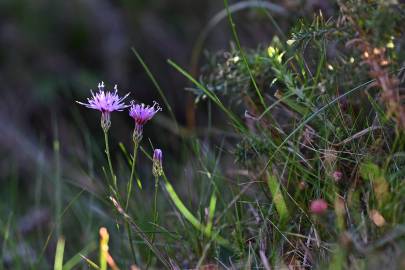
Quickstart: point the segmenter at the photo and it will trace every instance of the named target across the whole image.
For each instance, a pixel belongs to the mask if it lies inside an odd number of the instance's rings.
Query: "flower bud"
[[[163,170],[162,163],[163,155],[161,150],[159,149],[155,149],[153,155],[153,165],[152,172],[155,177],[158,177],[163,175]]]

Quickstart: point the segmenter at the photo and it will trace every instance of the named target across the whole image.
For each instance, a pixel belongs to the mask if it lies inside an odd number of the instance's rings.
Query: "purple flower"
[[[134,132],[133,139],[135,143],[139,143],[141,141],[142,137],[143,129],[143,125],[150,120],[151,120],[156,113],[162,110],[158,103],[154,101],[152,106],[146,105],[142,103],[141,104],[137,104],[136,105],[134,101],[131,102],[131,107],[129,113],[129,114],[135,121],[135,128]]]
[[[154,115],[158,112],[162,110],[158,103],[154,101],[152,106],[146,105],[142,103],[143,104],[137,104],[133,101],[132,100],[129,115],[135,120],[136,124],[141,125],[143,125],[148,121],[153,118]]]
[[[91,90],[92,97],[87,99],[88,103],[83,103],[78,101],[76,102],[89,108],[98,110],[102,112],[101,125],[105,133],[109,128],[111,124],[110,117],[110,113],[114,111],[121,111],[130,106],[123,103],[124,99],[128,97],[129,93],[124,96],[125,97],[120,98],[117,93],[118,89],[116,84],[114,88],[115,92],[104,91],[104,82],[102,82],[98,84],[99,91],[95,94]]]
[[[118,89],[116,84],[114,88],[115,92],[104,91],[104,82],[98,83],[99,92],[95,94],[91,90],[92,97],[87,99],[88,103],[76,102],[89,108],[98,110],[102,112],[106,112],[121,111],[130,106],[123,103],[124,99],[130,94],[128,92],[124,97],[120,98],[117,93]]]
[[[153,160],[158,162],[162,163],[163,154],[162,153],[161,149],[155,149],[153,155]]]
[[[163,157],[162,151],[159,149],[155,149],[153,155],[153,165],[152,172],[155,177],[158,177],[162,175],[163,173],[162,161]]]

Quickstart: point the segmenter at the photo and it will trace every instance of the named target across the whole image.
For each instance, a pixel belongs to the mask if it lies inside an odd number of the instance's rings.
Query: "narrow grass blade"
[[[144,69],[150,79],[154,85],[162,99],[165,105],[169,111],[169,113],[172,119],[176,126],[176,130],[178,130],[178,126],[176,118],[172,108],[169,103],[160,86],[152,73],[149,68],[144,61],[140,55],[134,47],[131,48],[131,49]]]
[[[56,225],[53,225],[50,232],[47,237],[44,245],[42,249],[39,257],[36,263],[36,265],[39,265],[41,262],[43,258],[47,247],[54,232],[55,228]],[[63,217],[73,204],[73,203],[77,201],[85,190],[81,190],[69,203],[64,209],[61,214],[59,219],[56,220],[60,220]]]
[[[252,72],[250,68],[245,54],[241,46],[239,38],[237,33],[235,24],[233,21],[231,13],[229,9],[228,1],[224,0],[224,4],[227,12],[228,18],[232,31],[236,44],[241,55],[244,63],[247,69],[252,83],[255,89],[256,93],[259,98],[260,102],[264,109],[266,108],[266,103],[265,105],[264,99],[259,88],[258,87]]]
[[[109,235],[106,228],[102,227],[99,231],[100,236],[99,251],[99,262],[101,270],[107,270],[107,257],[108,249]]]
[[[101,270],[101,268],[95,263],[83,255],[80,254],[81,258],[85,260],[89,266],[93,268],[94,269]]]
[[[280,219],[280,224],[286,224],[284,223],[288,220],[289,214],[288,209],[283,195],[281,191],[280,183],[279,182],[275,175],[274,175],[269,172],[268,174],[267,183],[272,196],[272,199]]]
[[[122,142],[121,143],[120,141],[118,145],[126,160],[129,165],[132,166],[132,159],[125,146]]]
[[[4,256],[8,242],[10,237],[11,231],[11,224],[13,215],[14,214],[10,213],[6,223],[4,227],[1,227],[3,240],[2,241],[2,252],[0,258],[3,262],[4,259]]]
[[[142,230],[124,210],[117,200],[112,197],[110,197],[110,199],[114,205],[117,211],[122,215],[126,222],[128,222],[131,227],[144,242],[152,251],[160,261],[164,264],[167,269],[173,269],[173,262],[167,259],[167,255],[163,254],[161,250],[155,246]]]
[[[58,239],[55,256],[54,266],[54,270],[62,270],[63,268],[63,260],[65,243],[65,239],[62,237]]]
[[[169,182],[166,182],[165,185],[167,191],[170,197],[175,205],[179,211],[185,218],[188,221],[196,228],[199,230],[204,231],[204,226],[199,222],[197,218],[195,218],[193,214],[189,211],[178,196],[173,187]]]
[[[63,265],[63,270],[70,270],[74,268],[78,264],[82,261],[83,255],[86,255],[90,253],[95,250],[96,250],[97,246],[95,242],[92,242],[78,253],[75,255],[70,259]]]
[[[226,114],[237,127],[242,132],[246,130],[246,129],[239,119],[227,108],[224,105],[220,100],[217,95],[205,87],[195,79],[186,71],[176,64],[176,63],[169,59],[168,62],[170,65],[178,71],[189,80],[204,92],[219,108],[226,113]]]
[[[57,221],[55,225],[56,226],[55,230],[57,238],[62,234],[62,218],[61,214],[62,208],[62,176],[61,169],[60,144],[58,132],[58,127],[55,120],[53,126],[54,130],[53,150],[54,158],[54,164],[55,168],[54,173],[54,183],[55,215],[55,220]]]
[[[142,183],[139,177],[136,175],[136,178],[137,184],[140,190],[144,189],[143,188]]]
[[[211,234],[213,221],[214,216],[216,207],[216,203],[217,199],[215,192],[215,190],[214,190],[211,196],[210,200],[209,209],[208,217],[207,228],[206,226],[207,233]]]
[[[187,221],[188,221],[198,230],[202,233],[209,238],[210,238],[217,242],[219,244],[228,247],[230,246],[228,241],[225,239],[216,234],[212,234],[212,231],[207,229],[187,208],[181,200],[175,191],[173,187],[167,179],[165,179],[165,187],[171,199],[179,211],[184,217]]]

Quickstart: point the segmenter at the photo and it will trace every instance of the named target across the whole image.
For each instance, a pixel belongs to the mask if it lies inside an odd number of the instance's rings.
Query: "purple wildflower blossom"
[[[154,115],[158,112],[162,110],[158,103],[154,101],[152,106],[146,105],[142,103],[143,104],[136,104],[132,101],[130,110],[129,114],[135,121],[138,125],[143,125],[148,121],[153,118]]]
[[[146,105],[142,103],[141,104],[137,104],[136,105],[134,101],[131,102],[131,107],[129,113],[129,114],[135,121],[135,128],[134,132],[133,139],[135,143],[139,143],[142,139],[143,127],[144,124],[153,118],[156,113],[162,110],[158,103],[154,101],[152,106]]]
[[[77,103],[85,106],[89,108],[98,110],[102,112],[101,124],[104,131],[108,130],[111,124],[110,119],[110,113],[114,111],[121,111],[130,106],[123,103],[124,99],[128,97],[129,93],[123,97],[119,97],[117,93],[118,91],[116,84],[114,88],[115,92],[104,91],[104,81],[98,84],[98,91],[95,95],[91,89],[92,98],[87,98],[88,103],[84,103],[77,101]]]
[[[99,92],[95,94],[91,90],[92,97],[87,99],[88,103],[76,102],[89,108],[98,110],[102,112],[106,112],[121,111],[130,106],[123,103],[124,99],[130,94],[128,92],[124,97],[120,98],[117,93],[118,89],[116,84],[114,88],[115,92],[104,91],[104,82],[98,83]]]
[[[162,175],[163,173],[162,161],[163,157],[162,151],[159,149],[155,149],[153,155],[153,165],[152,172],[155,177],[158,177]]]

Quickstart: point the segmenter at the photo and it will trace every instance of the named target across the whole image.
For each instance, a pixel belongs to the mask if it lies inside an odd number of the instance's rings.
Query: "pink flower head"
[[[336,171],[334,172],[333,172],[332,176],[335,181],[335,182],[339,182],[342,178],[343,174],[341,171]]]
[[[101,126],[106,133],[110,127],[111,123],[110,117],[110,113],[114,111],[121,111],[130,106],[123,103],[123,102],[126,97],[128,97],[129,93],[124,96],[125,97],[120,98],[117,93],[118,89],[116,84],[114,88],[115,92],[104,91],[104,82],[98,83],[99,92],[95,94],[91,90],[92,97],[87,99],[88,103],[83,103],[78,101],[76,102],[89,108],[98,110],[102,112],[101,121]]]
[[[124,96],[125,97],[120,98],[117,93],[118,92],[117,85],[115,85],[114,90],[116,91],[112,92],[108,91],[104,91],[104,82],[98,84],[99,91],[95,94],[91,90],[92,97],[87,99],[88,103],[76,102],[89,108],[98,110],[104,113],[109,113],[115,111],[121,111],[130,106],[123,103],[124,99],[128,97],[129,93]]]
[[[317,199],[313,201],[312,201],[310,205],[310,209],[311,213],[318,215],[324,214],[328,207],[327,202],[323,199]]]
[[[136,105],[134,101],[131,102],[131,107],[129,113],[130,116],[135,120],[136,124],[143,126],[141,125],[143,125],[150,120],[151,120],[156,113],[162,110],[158,103],[154,101],[152,106],[146,105],[142,103],[141,104],[137,104]]]
[[[133,101],[132,100],[130,109],[129,114],[135,121],[135,127],[133,135],[133,140],[135,144],[137,144],[142,140],[143,132],[143,125],[147,122],[153,118],[156,113],[162,110],[158,103],[154,101],[152,106],[146,105],[142,103],[141,104],[137,104]]]

